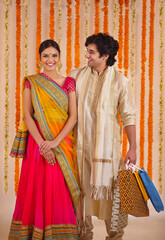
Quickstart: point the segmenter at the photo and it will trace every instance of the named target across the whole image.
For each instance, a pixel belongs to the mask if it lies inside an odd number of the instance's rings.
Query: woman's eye
[[[57,57],[57,54],[53,54],[52,57],[55,57],[53,58]]]

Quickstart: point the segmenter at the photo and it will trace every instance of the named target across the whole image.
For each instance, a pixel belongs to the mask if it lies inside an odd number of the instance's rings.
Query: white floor
[[[124,240],[165,240],[165,214],[163,213],[156,213],[156,214],[149,217],[141,218],[137,218],[130,216],[129,215],[129,220],[128,225],[125,229],[125,233],[123,239]],[[105,229],[104,222],[94,217],[93,219],[94,227],[94,240],[104,240],[106,235],[106,231]]]
[[[165,212],[157,213],[152,207],[152,211],[150,216],[149,217],[141,218],[137,218],[130,216],[129,217],[129,223],[126,229],[125,230],[124,240],[165,240]],[[1,207],[0,216],[0,240],[6,240],[8,239],[8,235],[10,224],[10,219],[4,214],[5,212],[2,206],[0,206]],[[94,240],[104,240],[106,235],[105,227],[104,225],[104,221],[100,220],[99,220],[95,217],[93,217],[94,231]],[[12,211],[9,206],[7,210],[11,212],[10,216],[12,216]]]

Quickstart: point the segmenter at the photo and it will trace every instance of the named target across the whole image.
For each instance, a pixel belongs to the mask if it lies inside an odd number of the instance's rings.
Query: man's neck
[[[98,69],[94,68],[92,69],[95,70],[98,74],[99,75],[109,66],[105,65],[104,67],[96,68]]]

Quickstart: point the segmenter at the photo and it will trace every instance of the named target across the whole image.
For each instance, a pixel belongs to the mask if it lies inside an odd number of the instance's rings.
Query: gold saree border
[[[22,226],[22,222],[20,221],[18,221],[12,220],[12,222],[9,235],[9,240],[20,240],[20,238],[26,240],[28,240],[30,236],[32,239],[36,239],[40,240],[44,238],[45,239],[53,239],[64,240],[67,238],[71,240],[79,239],[78,238],[78,234],[77,225],[69,224],[54,224],[47,226],[43,229],[38,228],[33,225]]]

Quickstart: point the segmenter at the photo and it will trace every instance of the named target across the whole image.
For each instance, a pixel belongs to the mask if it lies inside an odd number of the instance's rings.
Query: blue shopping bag
[[[139,174],[140,176],[142,181],[148,195],[156,211],[159,212],[164,210],[164,207],[158,192],[156,188],[150,178],[148,174],[145,170],[146,169],[142,168],[139,170]]]

